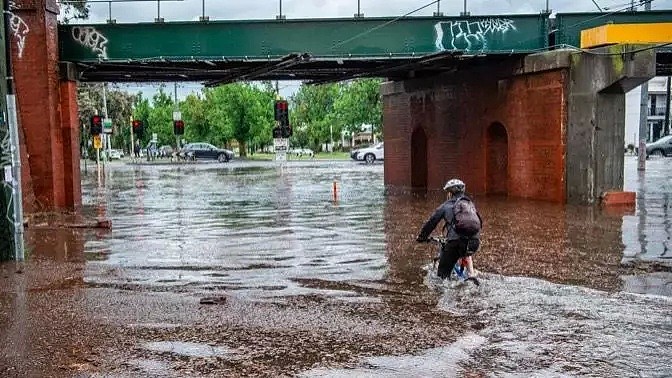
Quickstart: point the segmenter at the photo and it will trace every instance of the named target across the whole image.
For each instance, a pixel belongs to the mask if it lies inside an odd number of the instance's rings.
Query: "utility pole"
[[[1,34],[2,53],[0,53],[0,74],[2,78],[0,82],[0,91],[5,100],[2,105],[0,121],[0,140],[10,142],[0,144],[0,159],[3,165],[2,169],[4,173],[2,189],[0,193],[0,203],[2,204],[0,224],[0,260],[8,260],[13,257],[16,261],[24,261],[23,215],[22,200],[20,149],[18,133],[18,121],[11,60],[11,46],[8,39],[11,34],[8,20],[9,14],[9,2],[5,0],[2,7],[3,11]],[[5,150],[9,146],[9,151]]]
[[[648,81],[641,85],[640,110],[639,138],[638,149],[638,171],[645,171],[646,161],[646,143],[648,132]],[[651,2],[649,1],[645,3],[645,11],[651,11]],[[634,4],[633,6],[633,12],[634,10]]]
[[[103,126],[103,149],[107,151],[107,152],[103,160],[103,167],[105,164],[105,160],[109,159],[111,146],[110,145],[111,140],[109,134],[105,132],[105,126]],[[103,84],[103,108],[104,118],[103,125],[108,119],[108,112],[106,96],[106,87],[107,83],[105,81]]]
[[[672,76],[668,76],[666,86],[666,101],[665,116],[663,128],[663,134],[666,136],[671,134],[670,126],[671,128],[670,121],[670,108],[672,85]]]

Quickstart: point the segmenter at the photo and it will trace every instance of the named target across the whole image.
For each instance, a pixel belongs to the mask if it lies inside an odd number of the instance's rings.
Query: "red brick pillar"
[[[58,7],[55,0],[16,0],[12,7],[13,20],[11,24],[13,29],[11,40],[13,69],[22,141],[22,162],[24,182],[24,208],[27,213],[34,211],[51,210],[68,207],[79,202],[81,196],[79,188],[79,152],[73,148],[72,143],[78,136],[78,127],[72,127],[77,124],[76,92],[74,83],[61,84],[59,80],[57,26]],[[34,192],[34,199],[30,198]]]
[[[78,208],[81,204],[80,150],[80,130],[77,101],[77,82],[63,79],[60,83],[60,106],[61,128],[63,144],[63,160],[65,200],[65,205],[70,208]]]

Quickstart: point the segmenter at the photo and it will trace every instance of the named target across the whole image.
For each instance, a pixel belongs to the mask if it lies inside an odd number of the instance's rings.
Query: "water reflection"
[[[238,163],[224,165],[208,164],[173,167],[169,166],[115,167],[115,173],[106,179],[103,191],[89,175],[84,184],[84,193],[88,203],[96,203],[103,192],[103,207],[114,224],[113,233],[87,244],[87,253],[109,252],[105,264],[124,266],[124,277],[101,276],[99,262],[88,265],[90,283],[116,286],[121,282],[133,282],[162,291],[178,286],[183,290],[207,290],[234,291],[243,296],[280,296],[305,294],[311,291],[296,281],[304,278],[341,281],[384,280],[387,284],[412,286],[422,282],[424,268],[434,254],[434,246],[415,243],[416,233],[432,211],[445,199],[441,196],[420,197],[384,195],[382,165],[366,166],[351,163],[300,162],[280,168],[272,163]],[[624,256],[643,256],[657,261],[667,257],[670,236],[669,197],[665,187],[650,189],[660,177],[650,164],[644,195],[640,195],[637,214],[628,209],[609,210],[598,207],[571,206],[501,197],[475,198],[485,221],[482,248],[475,258],[477,268],[500,275],[537,277],[559,283],[576,284],[609,290],[621,290],[620,263]],[[334,203],[331,192],[333,180],[338,180],[339,199]],[[629,185],[639,181],[626,174]]]

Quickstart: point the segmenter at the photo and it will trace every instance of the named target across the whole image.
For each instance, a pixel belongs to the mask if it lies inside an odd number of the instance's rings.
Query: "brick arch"
[[[423,127],[416,127],[411,134],[411,186],[414,191],[426,191],[427,187],[428,173],[428,163],[427,134]]]
[[[486,193],[493,194],[508,195],[509,190],[508,186],[509,178],[509,155],[508,151],[509,141],[509,134],[505,126],[499,122],[493,122],[488,127],[486,131]]]

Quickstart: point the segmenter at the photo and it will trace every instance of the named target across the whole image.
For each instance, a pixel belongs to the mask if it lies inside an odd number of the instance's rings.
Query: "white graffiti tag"
[[[26,37],[30,30],[28,26],[24,20],[10,11],[8,12],[9,18],[9,24],[11,32],[17,40],[18,58],[22,58],[23,52],[25,45]]]
[[[0,131],[0,134],[3,134],[0,143],[0,175],[7,167],[11,167],[12,163],[11,156],[11,147],[9,134],[9,130],[5,129],[5,130]],[[6,211],[7,217],[7,221],[12,225],[14,224],[13,207],[13,196],[8,202]],[[0,187],[7,188],[8,192],[13,190],[14,181],[10,182],[6,181],[4,177],[0,177]]]
[[[487,49],[488,44],[488,40],[487,36],[497,33],[505,34],[509,31],[516,30],[513,20],[497,18],[487,18],[478,20],[470,21],[465,20],[441,22],[435,24],[436,37],[435,46],[440,51],[446,51],[446,42],[452,50],[461,50],[470,51]]]
[[[97,53],[99,58],[107,59],[107,45],[108,39],[103,34],[99,32],[93,27],[72,27],[72,35],[73,39],[82,45],[91,49],[95,53]]]

